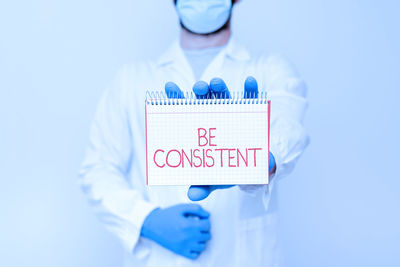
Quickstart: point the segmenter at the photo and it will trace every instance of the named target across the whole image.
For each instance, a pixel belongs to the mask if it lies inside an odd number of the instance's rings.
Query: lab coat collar
[[[250,56],[247,50],[243,46],[238,44],[232,36],[227,45],[221,52],[225,56],[223,57],[228,57],[238,61],[245,61],[250,59]],[[176,62],[180,62],[181,57],[184,57],[183,49],[180,45],[179,40],[176,40],[158,60],[157,63],[158,66],[162,66]]]

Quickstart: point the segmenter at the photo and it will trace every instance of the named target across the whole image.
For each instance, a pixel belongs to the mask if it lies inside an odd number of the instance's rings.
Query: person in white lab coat
[[[102,222],[121,240],[126,254],[124,266],[281,266],[277,233],[277,219],[275,194],[278,181],[292,171],[296,162],[308,144],[308,137],[302,124],[307,104],[305,84],[288,61],[277,55],[254,58],[231,37],[230,20],[232,5],[237,1],[225,0],[201,1],[177,0],[176,6],[182,27],[180,38],[155,62],[136,63],[125,65],[120,71],[113,84],[104,94],[98,106],[90,135],[90,144],[80,173],[81,183]],[[276,161],[270,185],[247,185],[206,192],[205,199],[194,203],[188,197],[188,186],[146,186],[144,103],[146,89],[162,89],[167,82],[172,81],[184,92],[189,92],[197,80],[209,81],[215,77],[223,78],[228,88],[241,89],[245,80],[250,75],[256,78],[261,90],[267,91],[272,104],[270,149]],[[168,229],[161,228],[175,223],[174,212],[164,216],[166,210],[178,210],[182,208],[194,209],[204,215],[208,236],[193,258],[166,244],[177,240],[168,240]],[[144,223],[149,221],[154,234],[159,226],[158,238],[144,232]]]

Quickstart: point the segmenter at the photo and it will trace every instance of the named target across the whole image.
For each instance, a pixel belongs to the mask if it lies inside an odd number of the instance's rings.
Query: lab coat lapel
[[[208,84],[212,78],[221,76],[221,72],[223,63],[226,55],[226,48],[224,48],[210,63],[207,67],[203,73],[201,77],[201,80],[206,81]]]
[[[183,84],[178,84],[181,88],[182,91],[191,91],[192,87],[195,82],[195,79],[193,71],[187,60],[181,47],[178,40],[172,44],[166,52],[162,55],[158,61],[158,67],[170,67],[174,73],[174,77],[171,77],[171,81],[178,82],[173,80],[177,78]]]
[[[235,61],[245,61],[250,59],[250,55],[245,48],[237,44],[234,38],[232,36],[224,49],[220,52],[208,66],[204,72],[201,79],[208,82],[215,77],[219,77],[223,78],[223,69],[224,61],[228,59]]]

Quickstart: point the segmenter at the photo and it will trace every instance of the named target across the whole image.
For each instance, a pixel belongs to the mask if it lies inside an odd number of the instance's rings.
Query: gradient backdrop
[[[309,85],[310,106],[306,123],[312,139],[310,145],[293,174],[280,184],[282,233],[287,265],[291,267],[309,267],[400,266],[400,178],[399,174],[400,128],[400,67],[399,1],[290,0],[243,0],[234,10],[233,27],[236,37],[246,44],[252,52],[281,52],[293,60]],[[0,266],[66,266],[120,266],[121,246],[96,220],[77,184],[77,174],[87,140],[89,126],[99,96],[122,64],[136,59],[156,58],[178,34],[177,18],[170,0],[94,0],[78,1],[45,0],[29,1],[0,1]]]

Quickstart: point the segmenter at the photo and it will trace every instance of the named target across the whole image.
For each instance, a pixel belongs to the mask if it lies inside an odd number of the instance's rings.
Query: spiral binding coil
[[[162,91],[146,91],[146,103],[149,105],[201,105],[224,104],[267,104],[268,101],[267,96],[267,92],[263,91],[258,93],[246,94],[242,91],[230,92],[229,95],[227,94],[220,95],[217,99],[215,95],[210,95],[204,98],[197,98],[193,92],[187,92],[180,94],[176,94],[168,95]]]

